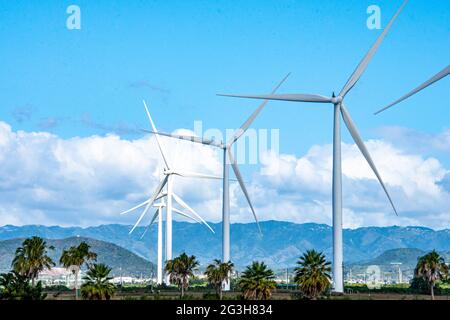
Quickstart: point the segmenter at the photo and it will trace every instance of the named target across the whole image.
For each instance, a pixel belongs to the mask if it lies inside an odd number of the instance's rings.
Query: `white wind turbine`
[[[156,220],[158,218],[157,227],[157,284],[162,284],[163,280],[163,210],[166,206],[164,200],[166,193],[161,193],[160,196],[161,202],[153,205],[157,209],[152,219],[146,228],[141,237],[142,239]],[[177,208],[173,207],[172,211],[184,217],[192,220],[198,223],[202,223],[201,221],[190,215],[185,213]],[[213,233],[215,232],[211,230]]]
[[[268,102],[268,99],[259,106],[243,124],[239,129],[235,131],[231,139],[226,144],[221,141],[206,139],[198,137],[158,132],[155,130],[149,132],[156,133],[156,134],[189,141],[219,148],[223,150],[223,189],[222,218],[222,262],[230,262],[230,211],[229,188],[229,168],[228,164],[231,164],[233,170],[249,205],[260,233],[261,231],[257,217],[246,188],[236,161],[233,156],[231,150],[234,143],[243,135],[253,122],[257,116],[262,110]],[[272,93],[276,92],[289,76],[289,74],[282,79],[282,80],[274,89]],[[228,281],[224,283],[224,290],[230,290],[230,283]]]
[[[201,178],[210,179],[222,179],[222,177],[187,171],[185,170],[174,169],[170,166],[162,144],[157,133],[156,135],[155,136],[157,143],[159,149],[165,165],[163,172],[164,177],[161,180],[151,197],[145,201],[132,208],[121,213],[121,215],[126,214],[142,207],[146,207],[130,231],[130,235],[135,230],[147,213],[148,211],[153,205],[155,201],[164,197],[168,200],[164,205],[166,208],[166,212],[165,257],[166,261],[172,259],[172,219],[173,211],[203,224],[211,230],[211,232],[215,233],[208,223],[189,206],[177,195],[173,191],[173,180],[174,176]],[[143,101],[146,112],[153,131],[153,132],[158,133],[156,128],[150,114],[145,101]],[[173,207],[173,200],[186,210],[190,212],[191,215],[187,215],[180,210]],[[162,217],[160,209],[158,209],[153,218],[151,224],[158,216]],[[158,231],[158,237],[161,237],[161,233]],[[166,185],[166,192],[162,191]],[[160,226],[158,226],[159,231]]]
[[[344,105],[343,101],[348,92],[351,90],[361,77],[395,20],[409,0],[406,0],[399,9],[371,48],[359,64],[337,97],[333,93],[332,97],[313,94],[279,94],[245,95],[221,95],[233,97],[270,100],[277,100],[299,102],[326,103],[331,103],[334,107],[334,128],[333,151],[333,175],[332,198],[333,230],[333,279],[334,291],[337,293],[343,293],[343,252],[342,229],[342,192],[341,145],[340,114],[353,139],[373,171],[385,192],[396,214],[397,214],[394,204],[368,151],[349,113]]]
[[[421,85],[392,103],[378,111],[374,114],[376,115],[384,111],[405,100],[422,90],[450,74],[450,65],[448,65],[448,66],[438,73]]]

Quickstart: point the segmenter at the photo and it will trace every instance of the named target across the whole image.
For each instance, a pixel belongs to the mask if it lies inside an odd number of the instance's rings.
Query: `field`
[[[139,287],[126,287],[122,290],[118,289],[113,299],[116,300],[179,300],[180,296],[179,292],[173,289],[154,291],[149,290],[149,288]],[[430,296],[423,294],[402,293],[370,292],[357,292],[353,289],[353,293],[349,293],[341,296],[330,295],[323,298],[325,300],[430,300]],[[216,300],[214,291],[202,288],[199,288],[187,291],[184,299],[189,300]],[[299,291],[295,290],[277,289],[272,296],[271,300],[299,300]],[[67,290],[52,290],[47,292],[47,300],[70,300],[74,298],[74,292]],[[224,293],[224,300],[241,300],[241,292],[236,291],[234,292],[228,292]],[[450,294],[436,295],[435,300],[450,300]]]

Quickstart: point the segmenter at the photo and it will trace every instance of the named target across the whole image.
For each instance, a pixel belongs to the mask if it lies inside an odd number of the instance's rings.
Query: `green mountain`
[[[404,266],[411,267],[409,268],[414,268],[416,264],[419,257],[427,253],[426,251],[418,249],[412,248],[400,248],[398,249],[394,249],[388,250],[383,253],[377,257],[367,262],[363,263],[363,265],[390,265],[394,263],[400,263]]]
[[[346,275],[355,279],[363,279],[364,274],[367,273],[369,266],[378,266],[381,271],[382,271],[384,279],[390,279],[396,281],[399,277],[399,267],[401,270],[403,281],[408,281],[413,277],[418,258],[426,254],[430,250],[424,250],[413,248],[398,248],[388,250],[373,259],[352,263],[345,265]],[[450,251],[439,251],[439,254],[443,256],[446,262],[450,262]]]
[[[106,264],[112,268],[112,276],[131,275],[137,277],[143,276],[148,277],[152,274],[154,267],[152,263],[137,255],[115,244],[99,240],[83,237],[70,237],[65,239],[46,239],[48,246],[54,246],[55,250],[49,250],[49,255],[58,266],[59,264],[59,259],[63,250],[72,246],[77,246],[82,240],[90,245],[92,250],[98,254],[97,262]],[[10,270],[12,261],[16,248],[20,246],[25,238],[17,238],[8,240],[0,241],[0,272],[6,272]]]

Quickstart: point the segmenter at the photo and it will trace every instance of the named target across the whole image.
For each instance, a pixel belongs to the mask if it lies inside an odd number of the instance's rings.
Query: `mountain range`
[[[263,235],[259,234],[255,223],[237,223],[231,225],[231,251],[232,259],[237,267],[243,267],[255,260],[262,260],[272,267],[282,268],[294,266],[300,255],[308,249],[314,249],[324,252],[331,261],[332,254],[332,229],[329,225],[312,223],[300,224],[278,221],[266,221],[260,223]],[[392,227],[368,227],[344,230],[344,258],[346,264],[373,260],[389,250],[403,248],[417,249],[421,252],[434,249],[446,253],[450,248],[450,230],[434,230],[422,227]],[[145,227],[137,228],[133,234],[129,234],[131,227],[127,225],[112,224],[83,228],[79,227],[39,226],[35,225],[19,226],[6,225],[0,228],[0,240],[29,237],[35,235],[48,239],[61,239],[79,236],[109,242],[124,248],[141,257],[153,262],[156,260],[156,225],[152,226],[146,236],[140,239]],[[173,232],[174,256],[184,251],[197,257],[203,265],[216,258],[221,258],[221,223],[210,224],[215,231],[214,235],[202,225],[184,222],[173,221]]]

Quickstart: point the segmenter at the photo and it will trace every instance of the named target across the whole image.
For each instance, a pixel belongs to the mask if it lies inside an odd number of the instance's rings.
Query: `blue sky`
[[[129,129],[147,127],[140,99],[145,98],[150,104],[158,126],[167,132],[180,128],[192,129],[194,120],[202,120],[205,128],[237,128],[259,103],[218,97],[215,93],[267,93],[288,71],[293,73],[280,92],[307,92],[330,95],[332,91],[339,91],[357,64],[381,32],[366,28],[367,7],[372,4],[380,5],[383,28],[403,1],[333,1],[57,1],[14,1],[0,0],[0,37],[4,39],[0,55],[3,70],[0,74],[0,120],[9,124],[14,130],[51,132],[63,139],[115,132],[125,139],[138,139],[141,135]],[[445,97],[449,87],[448,78],[382,115],[373,117],[373,112],[424,81],[447,65],[450,54],[450,2],[438,0],[411,0],[396,22],[363,77],[346,99],[347,105],[365,139],[384,139],[405,150],[414,151],[414,137],[435,137],[448,129],[450,116],[449,100]],[[281,152],[301,157],[313,146],[330,144],[332,136],[332,111],[326,106],[271,102],[254,124],[255,128],[280,129]],[[65,26],[67,15],[65,11],[71,3],[81,7],[82,30],[68,30]],[[416,153],[437,158],[446,168],[450,166],[450,154],[447,149],[421,148]],[[343,141],[350,143],[350,137],[346,134]],[[403,132],[391,131],[400,126]]]

